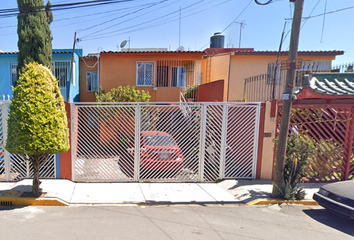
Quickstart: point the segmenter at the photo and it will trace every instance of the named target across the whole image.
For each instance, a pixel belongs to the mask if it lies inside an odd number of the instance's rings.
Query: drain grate
[[[13,206],[13,202],[11,201],[0,201],[0,206]]]

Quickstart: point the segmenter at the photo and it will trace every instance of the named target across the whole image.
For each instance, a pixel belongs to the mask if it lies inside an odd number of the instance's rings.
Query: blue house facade
[[[57,78],[61,93],[65,101],[74,102],[79,102],[79,57],[83,55],[82,49],[76,49],[74,53],[74,60],[72,64],[72,49],[52,49],[53,73],[56,78]],[[17,52],[0,52],[0,99],[7,99],[12,97],[12,87],[17,79],[16,66],[17,68]],[[73,66],[72,81],[70,82],[71,69],[71,65]]]

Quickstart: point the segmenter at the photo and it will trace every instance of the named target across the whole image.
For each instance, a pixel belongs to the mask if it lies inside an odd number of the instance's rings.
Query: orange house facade
[[[199,51],[178,51],[174,52],[168,51],[144,51],[114,52],[111,51],[107,52],[102,52],[96,56],[83,57],[79,60],[83,62],[80,72],[80,102],[91,102],[95,101],[94,91],[99,91],[99,86],[106,92],[113,88],[120,86],[135,86],[137,90],[141,90],[148,91],[151,97],[149,102],[180,102],[183,91],[194,85],[200,85],[202,81],[201,64],[202,57],[206,53]]]
[[[270,73],[270,65],[275,63],[278,55],[278,51],[255,51],[252,49],[241,49],[235,51],[206,55],[202,61],[202,71],[203,73],[202,84],[205,84],[222,80],[224,81],[224,101],[244,101],[244,84],[246,78],[257,75]],[[298,51],[298,59],[302,59],[304,63],[314,61],[322,63],[321,67],[325,67],[330,70],[332,60],[334,60],[337,55],[342,55],[344,51]],[[284,51],[279,53],[279,63],[284,60],[287,60],[289,53]],[[283,87],[279,84],[278,88]]]

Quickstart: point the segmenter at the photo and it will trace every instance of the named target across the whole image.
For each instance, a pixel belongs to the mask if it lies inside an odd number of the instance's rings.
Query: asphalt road
[[[336,216],[320,207],[291,205],[271,205],[267,206],[126,206],[81,206],[59,207],[0,207],[0,239],[9,240],[15,239],[38,240],[44,239],[48,240],[95,239],[104,240],[115,239],[141,239],[146,240],[169,239],[239,239],[246,240],[251,239],[274,240],[281,239],[302,240],[315,239],[328,240],[353,239],[354,233],[354,221],[349,220]]]

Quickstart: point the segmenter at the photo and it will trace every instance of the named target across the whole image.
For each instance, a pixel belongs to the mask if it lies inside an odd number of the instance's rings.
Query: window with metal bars
[[[11,79],[11,85],[13,86],[15,85],[18,78],[17,75],[17,65],[19,64],[15,63],[10,63],[10,67]]]
[[[96,72],[95,72],[90,71],[86,72],[86,91],[88,92],[99,91],[99,90],[98,73]]]
[[[303,76],[307,74],[311,74],[317,72],[330,72],[331,70],[331,61],[303,61],[300,69],[296,69],[295,78],[295,86],[302,86],[302,82]],[[268,74],[267,85],[271,85],[275,83],[275,85],[282,85],[282,82],[285,82],[286,74],[286,70],[281,70],[281,64],[276,65],[275,63],[269,63],[268,66]]]
[[[59,83],[58,83],[60,88],[66,88],[67,81],[69,80],[70,76],[70,66],[71,62],[69,61],[53,61],[53,73],[54,75],[57,79]],[[73,76],[75,76],[74,73]]]
[[[136,63],[136,85],[139,86],[153,86],[154,80],[154,67],[155,63],[153,62],[147,62],[141,61]]]

